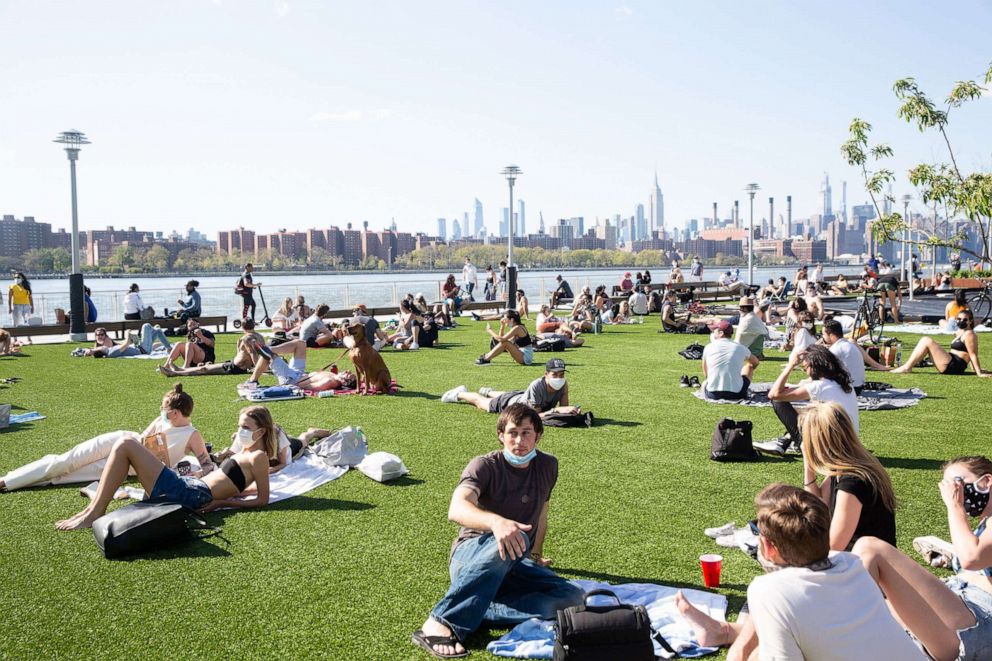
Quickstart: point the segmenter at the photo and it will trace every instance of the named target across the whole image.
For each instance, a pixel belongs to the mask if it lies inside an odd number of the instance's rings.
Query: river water
[[[407,293],[424,293],[429,301],[438,299],[446,272],[404,272],[353,272],[321,275],[305,274],[255,274],[255,281],[261,283],[270,316],[275,313],[285,297],[304,296],[308,304],[326,302],[332,309],[347,308],[359,302],[372,306],[394,305]],[[161,313],[164,308],[175,309],[177,299],[184,294],[184,284],[191,278],[183,276],[112,277],[86,279],[100,320],[123,320],[122,300],[132,282],[138,284],[143,302]],[[520,272],[518,287],[525,290],[532,306],[539,301],[545,301],[555,285],[555,276],[560,272],[576,291],[585,285],[618,284],[625,271],[638,272],[637,268],[618,267],[609,269],[579,270],[537,270]],[[198,277],[204,315],[226,315],[235,319],[241,313],[241,297],[234,293],[237,275],[228,274],[220,276]],[[68,278],[31,281],[37,313],[47,323],[54,323],[54,308],[69,309]],[[755,267],[755,281],[760,284],[780,275],[792,278],[795,266]],[[824,266],[825,275],[840,273],[853,274],[861,270],[856,266]],[[667,281],[670,268],[651,268],[653,283]],[[704,280],[714,280],[726,269],[710,266],[704,273]],[[261,299],[256,295],[257,306],[256,319],[262,319]],[[479,271],[481,289],[485,271]],[[476,298],[481,299],[482,291],[475,291]],[[454,273],[460,283],[461,273]],[[742,268],[741,273],[746,276],[747,268]]]

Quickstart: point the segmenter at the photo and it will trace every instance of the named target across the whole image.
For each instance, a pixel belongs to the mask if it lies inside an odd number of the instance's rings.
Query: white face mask
[[[171,423],[168,417],[168,410],[163,410],[160,414],[161,426],[164,428],[171,427]]]
[[[548,384],[553,390],[557,391],[563,388],[566,382],[566,378],[557,378],[553,377],[548,379]]]
[[[254,441],[253,436],[253,431],[242,428],[239,428],[237,432],[237,440],[241,443],[242,447],[247,447],[252,445]]]
[[[355,347],[355,341],[353,337],[349,335],[344,338],[343,341],[344,346],[350,349]]]

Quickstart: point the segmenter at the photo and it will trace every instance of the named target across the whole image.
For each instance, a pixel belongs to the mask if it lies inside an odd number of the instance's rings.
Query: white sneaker
[[[460,385],[446,392],[442,395],[441,400],[444,403],[458,403],[458,393],[467,391],[467,387],[464,385]]]
[[[414,342],[415,343],[411,343],[407,349],[412,351],[419,350],[420,346],[418,343]]]
[[[732,533],[720,536],[715,539],[717,545],[726,548],[736,548],[738,545],[737,539],[735,533],[731,532]]]
[[[952,545],[948,542],[935,536],[916,537],[912,542],[913,547],[931,566],[938,567],[950,567],[954,556],[954,550]]]
[[[731,534],[736,530],[736,523],[732,521],[723,525],[718,527],[708,528],[704,529],[704,535],[713,539],[726,535]]]
[[[483,396],[488,397],[492,391],[492,387],[483,387],[479,388],[478,393]]]

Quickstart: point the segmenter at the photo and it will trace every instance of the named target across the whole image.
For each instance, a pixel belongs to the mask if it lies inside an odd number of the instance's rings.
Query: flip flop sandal
[[[423,649],[435,658],[443,659],[460,658],[466,657],[470,654],[467,649],[460,653],[446,654],[442,654],[434,649],[434,645],[448,645],[453,647],[457,644],[462,644],[455,635],[443,636],[429,636],[424,634],[423,630],[418,630],[412,634],[412,642]]]

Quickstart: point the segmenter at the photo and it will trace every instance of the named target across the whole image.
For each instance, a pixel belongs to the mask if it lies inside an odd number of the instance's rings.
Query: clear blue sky
[[[507,196],[500,169],[512,161],[525,170],[516,192],[527,201],[529,229],[543,217],[630,215],[638,201],[646,205],[655,167],[665,194],[668,226],[709,214],[714,200],[725,210],[751,180],[763,186],[757,211],[766,212],[769,194],[781,210],[791,193],[797,218],[815,212],[822,172],[830,172],[838,204],[841,179],[849,181],[849,205],[864,200],[860,183],[838,153],[851,117],[862,116],[897,150],[892,165],[901,175],[915,161],[943,158],[942,143],[897,120],[891,84],[909,74],[940,99],[958,79],[979,77],[992,59],[992,4],[986,1],[933,2],[658,2],[652,1],[362,2],[210,0],[49,2],[44,0],[0,0],[0,213],[27,214],[60,227],[69,223],[68,168],[63,152],[51,141],[62,129],[79,128],[94,141],[80,155],[80,227],[133,225],[169,231],[194,226],[210,234],[239,224],[267,231],[366,221],[377,230],[395,218],[401,230],[434,232],[436,218],[460,216],[479,196],[491,231]],[[953,115],[951,129],[963,166],[988,170],[992,164],[992,95]]]

